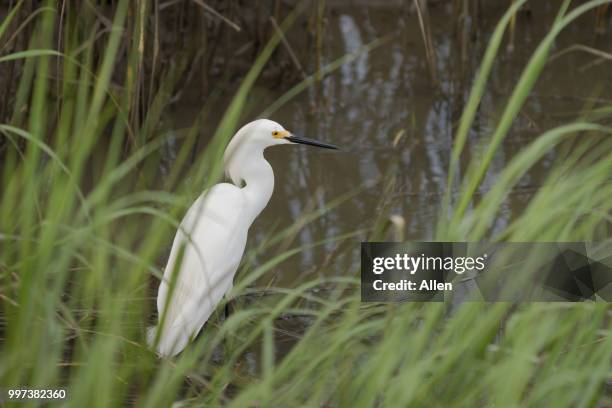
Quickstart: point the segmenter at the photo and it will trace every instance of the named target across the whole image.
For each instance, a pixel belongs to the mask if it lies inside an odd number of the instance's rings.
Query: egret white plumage
[[[270,120],[260,119],[243,126],[231,140],[224,153],[224,168],[234,184],[220,182],[201,194],[186,213],[175,236],[170,254],[158,292],[157,303],[159,323],[164,322],[159,334],[159,325],[149,330],[148,339],[150,345],[156,344],[157,353],[164,356],[177,355],[201,329],[225,294],[232,288],[234,276],[243,255],[250,226],[270,200],[274,186],[274,174],[271,166],[262,154],[267,147],[284,144],[304,144],[337,150],[336,146],[293,135],[279,124]],[[174,287],[170,295],[171,282]]]

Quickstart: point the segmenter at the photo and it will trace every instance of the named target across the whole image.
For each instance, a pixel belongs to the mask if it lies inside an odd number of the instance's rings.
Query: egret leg
[[[224,354],[226,355],[229,360],[231,353],[233,346],[232,339],[226,336],[222,341],[223,345]],[[228,319],[234,310],[233,298],[226,302],[224,309],[224,323]]]
[[[233,300],[228,300],[225,305],[224,312],[224,320],[227,320],[230,316],[232,313],[234,309],[233,304]]]

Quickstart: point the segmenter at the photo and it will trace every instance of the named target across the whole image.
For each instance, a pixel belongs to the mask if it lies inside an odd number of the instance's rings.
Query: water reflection
[[[472,81],[495,23],[507,7],[508,1],[485,2],[478,21],[470,21],[469,50],[462,50],[451,4],[438,4],[430,10],[439,87],[431,86],[417,18],[400,4],[383,6],[378,2],[367,2],[358,9],[334,0],[328,5],[323,61],[328,63],[345,54],[353,52],[380,36],[393,32],[397,35],[392,42],[342,68],[283,107],[271,117],[295,132],[343,146],[344,152],[327,152],[302,146],[270,149],[266,154],[276,172],[276,188],[272,200],[252,228],[249,240],[251,245],[265,238],[271,225],[288,226],[306,211],[318,208],[367,181],[382,178],[393,161],[399,163],[390,211],[403,215],[406,221],[405,238],[425,240],[432,238],[440,200],[445,188],[452,138]],[[542,131],[561,123],[556,113],[578,111],[597,85],[610,87],[608,68],[603,64],[588,66],[588,75],[574,75],[593,59],[583,54],[570,54],[547,66],[533,94],[515,122],[510,136],[505,141],[482,185],[480,193],[495,185],[497,174],[516,153]],[[470,133],[464,163],[479,156],[479,144],[494,131],[497,119],[531,53],[550,25],[557,6],[553,0],[532,3],[532,18],[518,18],[514,52],[502,52],[495,65],[473,129]],[[368,226],[380,212],[381,184],[362,192],[322,218],[304,226],[290,246],[303,245]],[[292,286],[299,275],[305,273],[346,274],[354,270],[359,256],[340,258],[322,271],[312,267],[323,262],[334,244],[300,253],[278,267],[278,284]],[[518,189],[503,203],[495,229],[502,229],[523,206],[553,158],[549,156],[519,183]],[[560,50],[574,43],[592,44],[594,32],[590,24],[574,24],[557,42],[556,49]],[[259,84],[256,97],[249,108],[254,115],[286,90]],[[311,71],[314,67],[313,50],[304,49],[300,57]],[[598,46],[609,51],[612,43],[609,32]],[[181,108],[184,125],[192,124],[192,118]],[[393,142],[400,131],[404,133],[395,147]],[[304,33],[289,34],[289,41],[301,41],[293,38]],[[360,238],[353,238],[356,256]]]

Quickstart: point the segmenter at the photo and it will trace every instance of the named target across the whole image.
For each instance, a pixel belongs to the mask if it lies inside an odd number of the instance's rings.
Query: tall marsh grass
[[[293,288],[257,288],[253,282],[287,258],[310,248],[289,248],[255,268],[250,262],[254,253],[265,247],[277,247],[297,228],[293,225],[258,244],[246,256],[232,294],[237,300],[236,311],[227,320],[213,318],[200,337],[175,359],[159,359],[145,346],[145,332],[154,310],[150,287],[157,286],[167,249],[185,207],[205,188],[220,177],[222,148],[240,122],[244,99],[281,38],[277,31],[254,61],[207,149],[190,165],[200,122],[184,137],[171,173],[161,187],[157,181],[161,147],[169,140],[158,130],[160,118],[188,64],[179,58],[171,67],[160,67],[150,84],[141,77],[146,60],[142,42],[152,41],[143,23],[160,11],[147,1],[137,8],[119,0],[103,30],[98,32],[99,16],[86,7],[58,11],[58,2],[48,1],[35,11],[27,50],[0,55],[0,65],[18,60],[21,71],[9,120],[0,125],[0,285],[1,313],[0,383],[1,387],[67,388],[69,397],[62,406],[168,406],[179,400],[186,406],[559,406],[588,407],[609,405],[612,354],[611,309],[606,303],[556,304],[465,303],[453,311],[447,303],[362,304],[358,289],[358,270],[347,271],[345,277],[302,281]],[[510,161],[491,190],[481,190],[481,183],[500,145],[547,62],[556,36],[583,14],[610,1],[588,1],[571,8],[565,0],[553,26],[529,60],[479,158],[466,165],[460,160],[479,104],[511,18],[524,1],[516,1],[499,21],[478,71],[455,138],[446,195],[441,206],[436,239],[478,241],[596,241],[610,244],[612,197],[612,142],[609,122],[612,107],[586,108],[582,116],[540,135]],[[502,231],[490,228],[507,194],[532,165],[554,149],[557,162],[524,210]],[[0,26],[0,43],[12,35],[13,19],[24,2],[18,2]],[[355,193],[305,216],[297,225],[325,214]],[[364,233],[351,231],[313,243],[346,242]],[[299,335],[283,336],[288,315],[300,323]],[[315,74],[284,95],[287,101],[315,80]],[[384,228],[372,224],[370,237],[385,240]],[[290,14],[279,29],[288,30],[296,14]]]

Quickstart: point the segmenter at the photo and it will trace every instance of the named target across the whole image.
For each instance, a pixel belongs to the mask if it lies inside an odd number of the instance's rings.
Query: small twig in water
[[[193,0],[194,2],[203,8],[210,13],[219,18],[231,27],[238,32],[240,32],[241,28],[235,23],[230,20],[205,3],[201,0]]]
[[[436,56],[433,44],[432,37],[429,25],[429,20],[427,10],[427,5],[426,0],[414,0],[415,7],[417,12],[421,34],[422,35],[425,49],[427,63],[430,71],[431,80],[434,86],[437,86],[436,63]]]
[[[291,47],[284,34],[278,25],[275,18],[271,15],[270,20],[272,25],[279,35],[281,40],[289,55],[292,61],[305,80],[307,75],[300,63],[297,57],[293,51]]]

